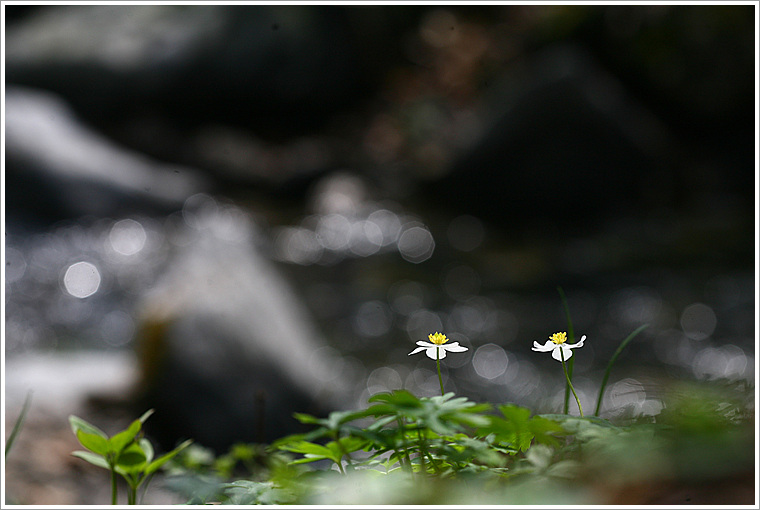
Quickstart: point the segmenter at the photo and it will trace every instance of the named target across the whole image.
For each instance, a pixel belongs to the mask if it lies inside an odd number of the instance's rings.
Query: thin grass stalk
[[[648,327],[648,323],[640,326],[621,342],[617,349],[611,358],[606,368],[603,378],[598,397],[594,414],[594,416],[598,416],[605,388],[613,365],[623,350],[639,333]]]
[[[9,452],[25,420],[27,412],[30,406],[31,402],[32,391],[29,391],[26,397],[20,413],[13,428],[9,437],[6,443],[4,454],[7,459],[7,457]]]

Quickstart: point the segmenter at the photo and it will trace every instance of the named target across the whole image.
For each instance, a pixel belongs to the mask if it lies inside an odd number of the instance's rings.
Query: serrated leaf
[[[513,405],[500,405],[498,408],[499,410],[506,419],[518,424],[526,424],[530,417],[531,413],[530,409],[517,406]]]
[[[414,408],[420,406],[420,399],[419,399],[407,390],[397,390],[390,393],[379,393],[374,395],[368,399],[368,402],[384,402],[400,408]]]
[[[93,433],[85,432],[82,428],[76,431],[77,440],[79,440],[80,444],[89,450],[104,457],[111,453],[109,440],[101,435]]]
[[[565,430],[560,424],[555,421],[538,416],[534,416],[529,422],[529,426],[536,442],[536,443],[548,445],[556,448],[560,446],[560,443],[556,436],[566,434]]]

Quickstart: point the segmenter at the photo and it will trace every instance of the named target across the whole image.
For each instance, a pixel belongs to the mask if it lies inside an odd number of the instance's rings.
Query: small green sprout
[[[172,451],[154,459],[154,450],[150,442],[141,435],[142,424],[154,411],[150,410],[130,424],[128,428],[110,437],[97,427],[74,415],[69,416],[69,423],[80,444],[89,451],[73,451],[72,455],[99,467],[109,470],[111,474],[112,504],[117,505],[117,493],[116,474],[120,475],[127,481],[128,504],[137,504],[137,490],[143,483],[148,484],[150,479],[160,467],[182,450],[191,444],[191,440],[185,441]]]

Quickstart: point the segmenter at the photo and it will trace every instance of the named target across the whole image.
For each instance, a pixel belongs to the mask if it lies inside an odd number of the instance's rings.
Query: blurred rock
[[[181,166],[163,164],[123,148],[92,130],[79,119],[63,100],[49,93],[15,87],[7,87],[5,99],[5,128],[6,184],[11,192],[5,196],[10,222],[16,221],[49,224],[59,220],[87,215],[102,216],[124,214],[137,210],[148,214],[175,210],[181,206],[186,198],[207,186],[196,170]]]
[[[82,115],[99,119],[131,115],[138,111],[158,110],[185,123],[208,119],[254,125],[264,124],[289,130],[303,130],[306,126],[321,123],[326,115],[351,103],[371,82],[365,79],[345,18],[346,10],[325,6],[316,9],[304,6],[256,6],[83,5],[79,6],[59,6],[35,11],[8,29],[6,40],[6,78],[8,82],[54,90],[66,97]]]
[[[557,221],[591,218],[600,214],[615,214],[641,201],[645,194],[644,189],[663,177],[663,170],[669,162],[664,157],[669,134],[642,106],[635,103],[614,79],[597,64],[591,55],[580,47],[563,45],[550,48],[511,67],[484,97],[481,113],[484,120],[483,134],[454,162],[450,173],[425,189],[425,194],[435,193],[436,199],[501,224],[531,218],[552,218]]]
[[[237,441],[270,441],[299,429],[299,424],[292,416],[293,412],[322,413],[352,402],[346,399],[354,390],[353,382],[345,380],[340,371],[340,359],[329,359],[320,348],[324,345],[302,302],[293,292],[273,264],[260,253],[252,225],[229,209],[218,208],[208,196],[206,201],[199,200],[195,208],[184,208],[185,221],[196,231],[193,240],[177,247],[167,271],[142,302],[137,345],[143,378],[141,408],[154,407],[161,410],[148,425],[151,432],[168,448],[181,438],[193,438],[202,445],[222,451]]]
[[[353,151],[362,122],[360,111],[379,88],[390,61],[397,58],[398,32],[418,15],[418,9],[379,10],[371,7],[297,6],[234,6],[84,5],[80,6],[48,6],[18,14],[6,30],[6,82],[51,91],[63,97],[81,117],[114,140],[151,157],[203,169],[219,183],[239,192],[240,183],[276,192],[301,194],[313,177],[346,162],[346,153]]]

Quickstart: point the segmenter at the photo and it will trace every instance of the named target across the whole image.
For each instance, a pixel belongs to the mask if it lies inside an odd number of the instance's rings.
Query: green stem
[[[557,289],[561,299],[565,313],[567,324],[568,343],[574,343],[574,330],[570,312],[565,293],[560,285]],[[568,414],[570,389],[568,385],[565,386],[563,414]],[[568,369],[569,379],[572,379],[574,361],[572,358],[568,363]]]
[[[574,396],[578,406],[580,414],[580,417],[584,417],[582,409],[581,404],[572,384],[569,377],[565,363],[564,354],[562,350],[560,350],[563,369],[566,377],[567,382],[571,391]]]
[[[136,488],[137,491],[142,484],[143,488],[142,495],[139,495],[139,493],[136,493],[137,496],[139,496],[140,502],[144,501],[144,498],[147,491],[147,487],[150,482],[155,474],[155,472],[154,472],[141,480]]]
[[[352,459],[350,455],[345,448],[341,442],[340,444],[340,433],[337,429],[334,433],[335,440],[342,454],[341,461],[344,456],[347,460],[347,466],[349,466],[353,469]]]
[[[595,410],[594,415],[598,416],[603,396],[612,367],[622,351],[630,341],[642,331],[648,327],[648,324],[644,324],[635,330],[627,337],[623,340],[611,358],[606,368],[603,378],[598,397]]]
[[[436,357],[437,369],[440,387],[441,391],[441,395],[444,396],[444,388],[442,380],[440,365],[440,360],[439,356],[440,352],[440,347],[436,347]]]
[[[402,468],[405,468],[410,474],[413,472],[409,455],[409,450],[408,445],[406,439],[406,432],[402,421],[399,416],[397,419],[399,430],[401,434],[404,456],[399,455],[399,462]],[[406,462],[403,462],[405,458]]]
[[[112,465],[110,469],[111,473],[111,479],[112,499],[112,505],[117,505],[117,483],[115,466]]]
[[[440,475],[440,471],[432,456],[427,448],[425,439],[423,439],[421,429],[418,429],[418,435],[420,442],[420,446],[422,454],[427,457],[431,465],[436,473]],[[427,471],[423,469],[425,472]]]
[[[420,467],[422,474],[427,474],[427,469],[425,461],[425,457],[427,453],[420,429],[417,429],[419,441],[419,448],[420,452],[419,453]]]

